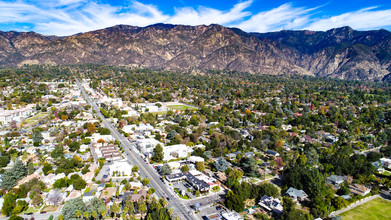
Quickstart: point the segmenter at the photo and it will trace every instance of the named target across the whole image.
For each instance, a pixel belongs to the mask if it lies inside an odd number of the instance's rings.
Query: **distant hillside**
[[[138,27],[122,25],[66,37],[46,36],[31,32],[0,32],[0,66],[19,66],[25,64],[63,64],[96,63],[110,65],[128,65],[152,68],[189,70],[194,69],[204,70],[209,69],[229,69],[238,71],[265,74],[301,74],[317,76],[325,76],[346,79],[373,80],[382,80],[391,81],[391,32],[386,30],[370,31],[356,31],[348,27],[332,29],[325,32],[303,31],[284,31],[269,33],[247,33],[235,28],[228,28],[218,25],[206,25],[193,26],[158,24],[145,27]]]

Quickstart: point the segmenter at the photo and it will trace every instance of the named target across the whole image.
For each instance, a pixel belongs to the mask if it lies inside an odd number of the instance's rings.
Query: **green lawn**
[[[382,174],[386,176],[391,176],[391,172],[387,171],[384,171]]]
[[[49,113],[43,112],[41,113],[40,113],[34,116],[23,121],[23,123],[27,125],[30,124],[34,123],[40,120],[48,115],[49,115]]]
[[[25,211],[23,212],[26,213],[31,213],[29,212],[35,213],[39,211],[42,206],[36,207],[36,208],[32,206],[31,206]]]
[[[186,109],[193,110],[198,109],[190,106],[184,105],[169,105],[171,106],[167,106],[167,107],[172,109],[175,110],[185,111]]]
[[[343,220],[351,220],[355,219],[366,220],[376,220],[391,219],[391,202],[383,199],[381,198],[376,198],[372,200],[356,207],[352,209],[341,214],[343,218]]]

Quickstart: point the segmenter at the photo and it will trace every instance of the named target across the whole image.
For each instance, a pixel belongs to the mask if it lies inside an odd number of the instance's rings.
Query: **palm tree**
[[[143,213],[145,212],[147,208],[145,202],[143,201],[142,200],[139,204],[139,210],[142,217],[143,217]]]
[[[168,208],[168,213],[171,217],[174,211],[171,207],[169,210]]]
[[[80,218],[82,214],[80,210],[77,210],[75,214],[78,219]]]
[[[129,208],[125,206],[123,209],[123,213],[124,213],[128,214],[129,212]]]
[[[85,211],[83,215],[84,217],[84,218],[88,219],[89,217],[89,212],[87,211]]]
[[[102,210],[100,213],[102,217],[103,218],[106,214],[106,210]]]
[[[92,216],[95,220],[98,216],[98,213],[95,211],[92,212]]]
[[[164,199],[162,202],[163,207],[166,208],[168,204],[168,201]]]

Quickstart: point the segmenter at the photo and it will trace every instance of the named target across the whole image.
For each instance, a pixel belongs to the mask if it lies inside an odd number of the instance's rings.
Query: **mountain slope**
[[[130,65],[154,68],[190,70],[195,69],[203,70],[210,69],[227,69],[265,74],[301,74],[363,80],[379,80],[391,78],[391,33],[385,30],[373,31],[355,31],[348,27],[334,29],[324,32],[302,31],[285,31],[269,33],[247,33],[235,28],[228,28],[218,25],[206,25],[193,26],[158,24],[142,28],[125,25],[119,25],[108,28],[61,38],[53,36],[49,37],[32,32],[21,33],[15,32],[0,32],[0,66],[16,66],[26,64],[63,64],[96,63],[111,65]]]

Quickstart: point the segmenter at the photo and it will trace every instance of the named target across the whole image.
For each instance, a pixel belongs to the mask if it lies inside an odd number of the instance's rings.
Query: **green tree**
[[[109,210],[112,216],[117,215],[115,214],[119,214],[120,210],[121,210],[119,206],[115,203],[110,207],[110,210]]]
[[[147,178],[143,178],[145,179],[141,179],[143,180],[141,181],[144,186],[148,185],[149,184],[149,180]]]
[[[205,170],[204,162],[196,162],[196,168],[198,171],[202,171]]]
[[[74,152],[79,150],[80,148],[80,143],[77,141],[73,141],[69,144],[68,145],[68,146],[70,150],[70,151]]]
[[[140,201],[138,204],[139,210],[142,217],[143,217],[144,213],[146,212],[147,208],[145,201]]]
[[[296,203],[290,198],[286,197],[283,197],[284,211],[281,217],[283,218],[281,219],[290,219],[305,220],[310,218],[307,218],[307,214],[306,214],[302,211],[295,208]]]
[[[33,174],[35,170],[34,171],[34,166],[32,161],[31,159],[28,163],[28,175],[29,175]]]
[[[229,209],[234,210],[238,212],[242,212],[244,209],[244,202],[240,196],[238,195],[237,195],[231,191],[230,190],[227,194],[225,204],[226,202],[226,207]]]
[[[298,159],[298,163],[303,166],[307,163],[307,158],[305,154],[301,154]]]
[[[77,210],[75,214],[76,218],[78,218],[79,219],[82,215],[82,211],[78,210]]]
[[[200,121],[200,117],[196,115],[193,115],[190,119],[189,123],[192,125],[197,126],[198,126]]]
[[[159,144],[154,148],[153,153],[154,153],[152,159],[154,161],[159,163],[163,161],[164,157],[163,150],[162,146]]]
[[[257,169],[257,165],[255,159],[252,157],[245,157],[241,159],[240,163],[243,169],[246,174],[253,177],[254,176],[258,176],[259,174],[258,170]]]
[[[138,172],[139,169],[137,165],[134,165],[132,168],[132,172]]]
[[[172,170],[170,166],[166,163],[161,167],[160,173],[162,174],[160,175],[170,175],[172,172]]]
[[[42,170],[45,176],[50,173],[49,172],[49,171],[53,171],[53,168],[51,164],[46,162],[45,162],[43,167]]]
[[[51,155],[53,158],[57,158],[62,156],[65,154],[63,153],[64,149],[62,143],[59,143],[51,153]]]
[[[97,219],[98,217],[98,213],[95,211],[93,211],[91,216],[92,216],[93,219]]]
[[[181,167],[181,171],[184,172],[188,172],[190,169],[188,165],[186,163],[185,165]]]
[[[73,186],[76,190],[80,190],[85,188],[86,187],[86,183],[81,177],[79,178],[78,178],[73,181]]]
[[[86,210],[83,214],[83,216],[85,219],[89,219],[89,212],[87,211]]]
[[[35,194],[34,198],[33,196],[32,204],[36,207],[42,204],[43,200],[40,194],[36,193],[38,194]]]
[[[10,216],[9,220],[23,220],[23,218],[19,216],[13,215],[11,216]]]
[[[33,132],[32,137],[33,143],[39,143],[38,145],[40,144],[43,139],[43,137],[40,129],[34,129]]]
[[[98,217],[98,213],[100,213],[104,210],[106,209],[106,208],[102,200],[96,197],[95,197],[88,203],[87,207],[90,213],[92,213],[91,216],[95,219],[99,218]],[[94,214],[95,212],[96,216],[94,218]]]
[[[17,196],[11,192],[9,192],[4,196],[4,200],[3,205],[1,211],[2,214],[6,216],[7,216],[11,215],[13,210],[16,206],[16,202]]]
[[[76,216],[76,212],[79,211],[80,211],[80,213],[84,212],[86,209],[85,203],[83,201],[81,197],[77,197],[79,198],[72,199],[67,201],[63,207],[61,211],[62,215],[63,216],[65,220],[72,219]]]
[[[9,190],[17,184],[17,180],[18,181],[24,177],[27,173],[27,171],[25,167],[22,162],[23,161],[17,160],[12,168],[4,172],[1,185],[4,189]]]

